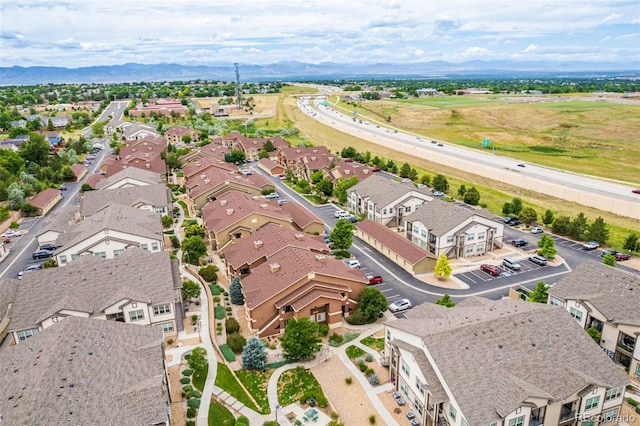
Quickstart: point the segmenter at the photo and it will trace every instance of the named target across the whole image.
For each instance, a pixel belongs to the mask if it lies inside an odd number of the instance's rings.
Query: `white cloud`
[[[532,43],[525,49],[524,48],[524,53],[527,53],[535,51],[538,47],[537,45]]]

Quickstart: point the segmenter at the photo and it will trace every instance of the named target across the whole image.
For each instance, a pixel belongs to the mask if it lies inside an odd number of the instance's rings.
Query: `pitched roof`
[[[433,196],[429,191],[424,188],[417,188],[411,183],[404,183],[389,179],[377,173],[363,181],[359,182],[348,190],[349,193],[356,191],[361,198],[368,198],[377,205],[382,206],[388,205],[394,201],[411,192],[427,200],[431,200]]]
[[[273,187],[273,184],[264,176],[256,174],[246,176],[238,173],[237,171],[231,172],[215,167],[210,167],[197,175],[193,175],[187,179],[186,185],[192,198],[197,197],[213,189],[227,184],[228,183],[247,188],[247,193],[252,189],[259,192],[267,186]]]
[[[631,324],[640,326],[640,278],[636,275],[609,266],[599,262],[589,260],[576,267],[572,272],[566,275],[548,290],[549,295],[565,300],[570,299],[587,301],[611,321],[619,323]]]
[[[240,191],[233,190],[226,193],[218,199],[209,203],[202,208],[202,216],[207,228],[211,231],[217,232],[247,217],[252,214],[256,214],[275,218],[286,221],[293,221],[291,217],[284,214],[281,208],[275,203],[271,203],[267,200],[261,197],[256,197]]]
[[[185,178],[189,179],[195,175],[206,173],[211,168],[218,169],[229,172],[237,172],[237,166],[231,163],[228,163],[216,158],[205,156],[194,161],[184,165],[182,169],[184,174]],[[201,150],[206,147],[202,147]],[[184,155],[181,159],[185,157]],[[194,151],[189,152],[193,153]]]
[[[89,176],[85,182],[86,183],[93,189],[97,189],[100,184],[102,180],[107,179],[104,175],[96,173],[94,173]],[[136,168],[134,168],[128,168],[124,170],[132,170]],[[135,170],[139,170],[141,169],[137,169]]]
[[[63,267],[43,269],[24,274],[13,308],[10,331],[14,331],[35,328],[38,323],[62,310],[86,312],[93,316],[104,315],[104,309],[113,304],[125,299],[154,304],[175,302],[174,289],[181,286],[179,274],[177,278],[168,252],[153,252],[132,248],[113,259],[105,259],[94,256],[82,256]]]
[[[377,240],[383,242],[386,247],[410,263],[414,264],[428,257],[434,257],[430,253],[415,244],[410,240],[398,233],[377,222],[366,219],[356,224],[356,227]]]
[[[97,191],[89,191],[84,193],[82,202],[81,211],[84,216],[89,216],[109,205],[116,204],[132,207],[136,207],[141,204],[145,204],[158,207],[171,205],[171,195],[169,190],[165,184],[161,183],[157,183],[143,186],[126,186],[113,189],[105,189]]]
[[[19,280],[15,279],[7,279],[0,281],[0,322],[8,312],[9,305],[15,302],[20,282]]]
[[[52,188],[47,188],[34,196],[29,202],[34,206],[38,208],[43,208],[53,200],[61,195],[60,190]]]
[[[268,170],[272,170],[277,167],[283,168],[285,166],[283,166],[275,161],[268,158],[263,158],[258,161],[262,166]]]
[[[98,189],[106,188],[126,179],[140,181],[148,184],[159,183],[163,183],[159,173],[152,171],[134,167],[127,167],[103,179],[98,185]]]
[[[109,177],[118,173],[127,168],[136,168],[160,174],[167,174],[167,167],[165,161],[159,157],[151,157],[149,158],[134,158],[126,160],[117,160],[112,163],[107,165],[106,170],[106,176]]]
[[[324,222],[309,210],[301,204],[296,202],[289,202],[291,203],[286,203],[281,206],[280,207],[283,212],[291,217],[294,223],[301,229],[303,229],[315,222],[315,223],[324,224]]]
[[[262,264],[253,269],[250,275],[242,279],[242,285],[246,303],[248,308],[252,309],[262,304],[275,295],[282,297],[286,295],[286,290],[292,285],[313,273],[313,281],[322,282],[322,276],[338,277],[347,280],[360,283],[366,282],[364,274],[361,270],[348,268],[342,261],[300,248],[292,247],[287,247],[270,257],[268,262]]]
[[[249,265],[263,257],[267,259],[279,251],[290,246],[298,247],[318,252],[330,252],[322,237],[284,228],[274,223],[268,223],[253,233],[250,238],[243,238],[238,240],[234,240],[233,244],[227,247],[223,251],[225,260],[232,268],[237,269],[243,265]]]
[[[76,164],[71,167],[71,168],[77,178],[79,178],[83,176],[87,171],[87,167],[82,164]]]
[[[57,214],[46,217],[37,236],[39,236],[49,231],[61,233],[65,232],[73,227],[74,224],[81,220],[81,216],[77,205],[69,204],[58,210]]]
[[[406,221],[411,222],[418,221],[425,225],[429,230],[429,232],[437,236],[442,236],[468,219],[478,216],[494,221],[496,221],[491,214],[481,209],[471,209],[462,207],[436,199],[433,199],[405,217]]]
[[[359,182],[364,180],[370,177],[374,174],[372,167],[365,166],[357,164],[345,162],[336,162],[334,168],[327,171],[327,172],[333,181],[340,179],[346,178],[350,178],[354,176],[358,177]]]
[[[489,424],[520,407],[527,398],[538,397],[554,400],[563,400],[590,385],[597,385],[615,388],[625,386],[629,380],[567,312],[555,306],[510,300],[493,300],[474,298],[470,302],[448,309],[429,307],[406,312],[408,319],[390,321],[386,324],[421,337],[422,342],[461,409],[469,424]],[[545,368],[523,368],[523,359],[529,365],[545,366]],[[475,368],[460,368],[471,364]]]
[[[0,409],[4,423],[14,425],[34,425],[93,424],[98,419],[109,424],[163,424],[168,421],[164,385],[163,335],[160,329],[116,322],[70,317],[31,337],[27,342],[0,350]]]

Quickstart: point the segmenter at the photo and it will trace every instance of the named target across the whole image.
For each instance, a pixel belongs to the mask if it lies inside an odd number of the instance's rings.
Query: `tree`
[[[333,194],[338,200],[341,204],[345,204],[347,200],[347,190],[358,183],[358,176],[352,176],[354,177],[343,179],[339,179],[336,183],[333,192]]]
[[[514,197],[511,202],[511,213],[516,216],[519,216],[523,208],[523,204],[522,199],[518,198],[519,197]]]
[[[580,212],[571,222],[568,228],[568,232],[569,236],[578,240],[584,240],[588,226],[587,220],[584,213]]]
[[[481,197],[479,192],[475,187],[471,187],[470,189],[465,192],[463,200],[466,204],[473,205],[478,205]]]
[[[537,213],[533,208],[529,207],[525,207],[521,212],[519,215],[519,218],[525,225],[530,226],[532,223],[537,221]]]
[[[323,194],[328,197],[332,195],[333,191],[333,184],[329,179],[325,178],[321,179],[316,185],[316,190],[321,192]]]
[[[271,140],[267,140],[264,144],[262,149],[263,149],[267,152],[272,152],[276,149]]]
[[[186,238],[192,237],[196,236],[202,239],[205,236],[206,232],[205,228],[201,225],[197,224],[193,224],[186,227],[184,233]]]
[[[409,173],[408,178],[414,181],[418,179],[418,173],[416,169],[412,167]]]
[[[183,254],[184,252],[182,261],[184,262],[186,261],[191,264],[198,264],[199,258],[207,254],[207,247],[205,243],[201,237],[196,236],[192,236],[184,239],[182,244]]]
[[[629,251],[636,251],[638,247],[639,238],[638,234],[633,233],[629,235],[628,235],[625,240],[623,246],[623,248]]]
[[[182,292],[183,300],[196,299],[200,297],[201,292],[201,288],[200,284],[194,281],[189,280],[182,283]]]
[[[49,118],[47,124],[47,130],[50,131],[54,131],[55,129],[55,127],[53,123],[51,118]]]
[[[299,319],[293,318],[289,320],[284,333],[280,340],[281,346],[287,359],[301,360],[313,357],[321,347],[321,340],[318,334],[318,324],[305,317]]]
[[[388,309],[388,302],[386,298],[379,289],[372,287],[366,287],[361,293],[356,310],[352,316],[361,318],[363,322],[359,324],[366,324],[375,322],[380,316],[383,313]]]
[[[538,243],[539,250],[536,252],[542,256],[549,258],[554,258],[557,251],[556,252],[555,246],[555,242],[553,238],[545,234],[541,236],[541,237]]]
[[[447,180],[445,176],[440,174],[438,174],[433,178],[432,183],[434,189],[438,191],[445,192],[449,189],[449,185]]]
[[[23,204],[25,195],[23,190],[19,187],[17,183],[13,182],[7,189],[8,197],[8,205],[11,210],[19,210]]]
[[[104,137],[104,127],[105,123],[103,122],[96,122],[91,126],[92,132],[96,137]]]
[[[357,152],[355,148],[348,146],[350,147],[346,147],[341,150],[340,155],[343,158],[354,158],[357,154]]]
[[[55,258],[51,258],[46,261],[42,263],[42,268],[51,268],[58,267],[58,264]]]
[[[551,210],[547,209],[544,214],[542,218],[542,223],[546,226],[547,226],[551,225],[554,221],[554,214]]]
[[[19,152],[26,162],[33,162],[40,166],[46,166],[47,164],[50,147],[50,143],[45,139],[44,135],[38,134],[32,134],[29,140],[21,144],[20,152]]]
[[[441,254],[438,259],[434,269],[434,275],[440,280],[444,280],[448,278],[451,274],[452,268],[446,254]]]
[[[25,202],[21,205],[20,210],[24,216],[29,217],[35,216],[38,215],[38,211],[39,209],[28,202]]]
[[[507,216],[511,214],[512,212],[512,204],[509,202],[505,202],[502,206],[502,211],[503,215]]]
[[[200,268],[198,272],[198,273],[205,281],[210,283],[213,282],[217,281],[217,277],[218,267],[212,264]]]
[[[237,305],[244,305],[244,296],[242,290],[242,285],[240,277],[236,276],[232,278],[229,289],[230,300],[232,304]]]
[[[401,166],[399,174],[401,178],[408,178],[411,170],[411,166],[407,163],[406,162]]]
[[[225,328],[226,334],[230,334],[237,333],[240,331],[240,325],[238,321],[234,318],[230,317],[225,320]]]
[[[192,139],[193,138],[189,135],[185,135],[182,137],[182,141],[186,144],[187,144],[191,143]]]
[[[536,286],[531,292],[527,300],[531,302],[538,303],[547,303],[548,297],[548,293],[547,293],[549,286],[543,281],[539,281]]]
[[[247,343],[245,338],[241,335],[239,333],[235,332],[236,333],[229,334],[227,337],[227,343],[232,350],[236,353],[241,353],[242,349],[246,344]]]
[[[240,150],[233,150],[229,153],[225,154],[225,161],[231,163],[236,164],[240,164],[244,162],[246,158],[244,151]]]
[[[251,337],[247,342],[242,351],[242,355],[241,356],[243,369],[248,370],[264,370],[266,367],[267,357],[267,353],[265,349],[265,343],[256,337]]]
[[[616,266],[616,259],[615,255],[611,254],[612,253],[608,253],[603,256],[602,261],[605,264],[609,266],[614,267]]]
[[[601,244],[605,244],[608,239],[609,235],[609,231],[608,227],[601,216],[600,216],[591,223],[586,232],[586,239],[590,241],[596,241]]]
[[[448,293],[445,293],[440,299],[436,300],[435,304],[444,306],[448,308],[456,306],[455,305],[455,304]]]
[[[461,184],[459,188],[457,193],[459,197],[464,197],[466,190],[466,188],[464,184]]]
[[[173,223],[173,219],[169,216],[167,215],[163,215],[161,219],[162,224],[163,228],[167,228],[171,227]]]
[[[315,184],[316,184],[322,180],[323,176],[323,170],[317,170],[317,171],[311,174],[310,178],[312,183]]]
[[[351,247],[353,239],[353,235],[352,231],[355,229],[354,225],[350,222],[344,219],[339,219],[336,224],[329,236],[329,240],[332,244],[332,248],[336,250],[347,250]]]
[[[197,347],[192,349],[190,354],[184,357],[188,360],[187,361],[190,368],[197,371],[202,371],[206,367],[208,363],[207,358],[207,353],[205,348],[201,347]]]
[[[593,339],[596,343],[600,344],[601,338],[601,333],[596,327],[592,326],[586,330],[589,336],[593,338]]]
[[[571,223],[571,219],[567,216],[560,216],[555,218],[552,225],[552,229],[554,233],[562,235],[568,235],[569,231],[569,227]]]
[[[177,153],[172,152],[166,154],[164,159],[167,166],[170,170],[176,169],[180,169],[182,166]]]
[[[425,174],[420,179],[420,183],[426,185],[426,186],[430,186],[431,184],[431,178],[430,176]]]
[[[86,183],[83,183],[80,189],[80,192],[83,192],[92,191],[93,189],[90,184]]]

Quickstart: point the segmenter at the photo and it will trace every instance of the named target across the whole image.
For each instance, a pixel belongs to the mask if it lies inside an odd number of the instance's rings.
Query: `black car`
[[[32,253],[32,258],[35,259],[40,259],[52,257],[54,255],[54,251],[49,250],[45,250],[39,249],[41,250],[37,250]]]
[[[511,244],[516,247],[522,247],[527,245],[528,243],[526,240],[522,239],[516,239],[511,241]]]
[[[41,246],[40,245],[40,250],[54,251],[56,250],[56,246],[52,244],[45,244]]]

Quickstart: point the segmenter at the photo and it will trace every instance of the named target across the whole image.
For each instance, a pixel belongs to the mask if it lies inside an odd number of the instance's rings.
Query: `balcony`
[[[576,416],[576,411],[574,410],[569,411],[563,409],[561,412],[559,423],[569,422],[575,420]]]
[[[529,426],[539,426],[543,425],[543,421],[542,421],[538,419],[534,419],[532,418],[529,423]]]

